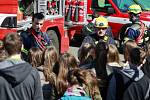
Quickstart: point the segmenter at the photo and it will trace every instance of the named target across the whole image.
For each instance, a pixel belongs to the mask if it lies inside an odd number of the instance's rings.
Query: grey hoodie
[[[135,66],[131,64],[129,65],[128,65],[121,70],[121,72],[129,78],[135,81],[139,81],[144,75],[143,71],[140,69],[138,69],[138,66]]]
[[[25,62],[21,60],[12,60],[8,59],[0,63],[0,96],[0,100],[43,100],[42,90],[41,87],[40,78],[37,70],[33,68],[32,67],[30,64]]]

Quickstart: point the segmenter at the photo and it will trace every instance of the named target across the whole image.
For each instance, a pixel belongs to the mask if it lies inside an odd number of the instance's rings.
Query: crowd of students
[[[79,51],[78,60],[72,55],[70,53],[66,52],[62,54],[58,54],[54,46],[51,46],[43,51],[38,48],[32,47],[29,51],[29,62],[25,62],[21,57],[21,52],[22,42],[21,38],[18,34],[14,33],[10,33],[5,37],[4,42],[4,47],[0,51],[0,76],[1,80],[0,85],[0,97],[4,100],[44,100],[59,100],[57,99],[64,100],[149,100],[150,88],[149,69],[149,50],[149,44],[147,44],[147,48],[144,50],[138,46],[133,40],[129,40],[125,43],[124,48],[124,56],[125,60],[124,65],[120,65],[119,52],[117,48],[114,44],[108,44],[105,42],[99,41],[95,47],[92,43],[87,43],[82,46]]]

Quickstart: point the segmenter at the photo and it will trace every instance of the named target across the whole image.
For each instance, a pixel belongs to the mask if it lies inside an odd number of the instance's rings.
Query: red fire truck
[[[150,12],[147,12],[150,10],[150,6],[148,0],[125,0],[127,1],[121,0],[1,0],[0,3],[0,41],[7,33],[12,32],[19,32],[28,28],[31,27],[31,17],[32,13],[41,12],[45,15],[45,21],[43,26],[42,31],[47,32],[52,38],[53,43],[56,47],[61,53],[67,51],[69,47],[69,43],[75,34],[80,34],[82,28],[84,24],[86,24],[93,19],[93,18],[96,14],[106,16],[109,21],[109,25],[111,26],[114,37],[117,39],[121,28],[124,24],[129,23],[129,21],[127,11],[128,6],[132,4],[139,4],[142,8],[143,12],[141,14],[141,20],[148,26],[149,26],[150,18]]]
[[[61,53],[67,51],[69,48],[69,34],[75,31],[70,31],[66,28],[65,27],[65,5],[65,0],[1,0],[0,3],[0,40],[2,40],[7,33],[12,32],[21,32],[21,31],[31,27],[31,18],[32,14],[38,12],[42,12],[45,16],[45,20],[42,29],[43,32],[47,32],[47,34],[49,34],[52,39],[53,43],[56,47]]]

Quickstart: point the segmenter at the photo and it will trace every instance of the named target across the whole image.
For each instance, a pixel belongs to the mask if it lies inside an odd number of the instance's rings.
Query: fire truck
[[[69,48],[69,43],[74,37],[74,35],[80,35],[82,29],[84,25],[91,21],[96,15],[100,15],[104,16],[108,19],[109,23],[110,27],[111,26],[114,38],[118,39],[119,33],[123,25],[130,22],[128,18],[127,10],[129,5],[134,4],[139,4],[142,8],[143,12],[141,14],[141,20],[148,26],[149,26],[150,18],[150,12],[147,12],[150,10],[150,6],[148,2],[148,0],[125,0],[127,1],[121,0],[1,0],[0,3],[0,40],[2,40],[7,33],[12,32],[17,32],[19,33],[24,30],[31,27],[31,18],[32,14],[37,12],[41,12],[45,15],[45,19],[44,24],[42,28],[42,31],[48,33],[51,38],[57,50],[58,50],[62,53],[68,50]]]
[[[26,30],[32,26],[32,14],[35,13],[39,12],[44,14],[45,16],[45,20],[43,24],[42,31],[47,33],[50,37],[53,45],[55,45],[56,49],[60,51],[61,54],[69,49],[69,43],[70,39],[69,34],[70,34],[75,31],[73,30],[68,29],[70,28],[65,27],[65,0],[1,0],[0,3],[0,40],[2,40],[7,33],[14,32],[20,33],[22,31]]]

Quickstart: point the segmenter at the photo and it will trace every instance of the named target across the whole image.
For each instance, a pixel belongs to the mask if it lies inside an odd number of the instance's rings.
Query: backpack
[[[125,40],[123,39],[128,35],[126,34],[125,33],[125,32],[127,29],[129,27],[133,24],[129,23],[127,24],[125,24],[121,29],[119,35],[119,39],[121,43]]]
[[[141,41],[143,38],[143,42],[141,43],[144,43],[146,36],[147,38],[146,34],[147,36],[147,31],[148,29],[146,25],[142,22],[140,21],[139,23],[131,24],[131,26],[129,27],[127,27],[126,31],[125,31],[123,39],[124,39],[125,42],[125,38],[128,37],[128,29],[130,28],[134,30],[136,30],[140,33],[139,34],[137,37],[133,37],[135,38],[135,41],[137,44],[142,42]]]

